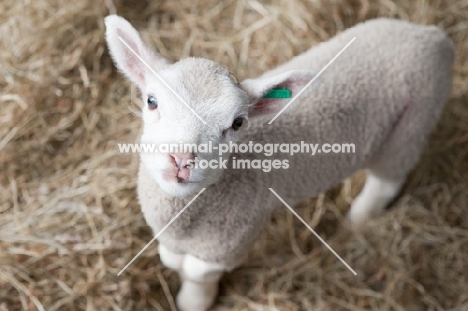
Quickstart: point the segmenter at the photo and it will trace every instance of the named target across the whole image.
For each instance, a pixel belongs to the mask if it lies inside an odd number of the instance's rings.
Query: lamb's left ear
[[[145,87],[147,67],[145,63],[149,65],[153,70],[158,71],[169,65],[169,61],[157,52],[151,50],[142,40],[139,34],[128,21],[121,17],[116,15],[110,15],[105,18],[106,32],[106,38],[111,55],[118,68],[132,81],[143,90]]]
[[[249,117],[253,117],[259,115],[263,115],[277,113],[315,77],[317,73],[316,71],[304,70],[293,70],[269,77],[262,77],[254,79],[248,79],[243,81],[240,85],[243,90],[248,94],[251,102],[251,106],[249,110]],[[291,98],[263,98],[270,90],[275,88],[285,88],[291,91]],[[312,91],[319,82],[316,80],[300,96],[307,96],[308,92]]]

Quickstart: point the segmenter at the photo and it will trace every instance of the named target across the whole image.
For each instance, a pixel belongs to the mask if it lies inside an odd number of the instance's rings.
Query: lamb
[[[106,37],[111,55],[117,66],[141,91],[145,105],[142,109],[143,131],[141,142],[158,144],[179,142],[200,144],[210,142],[216,146],[228,142],[289,143],[303,141],[318,143],[355,143],[355,153],[279,155],[289,161],[289,169],[276,169],[267,173],[254,169],[249,170],[212,168],[202,169],[189,165],[195,157],[210,160],[218,158],[218,153],[141,153],[137,193],[145,219],[156,235],[196,196],[200,194],[187,208],[158,238],[160,259],[164,265],[178,272],[183,281],[176,299],[179,310],[208,310],[213,304],[217,295],[219,280],[224,272],[233,270],[242,263],[275,209],[281,204],[268,188],[274,189],[288,204],[293,205],[330,188],[357,170],[366,169],[365,187],[352,203],[348,217],[351,224],[358,226],[364,224],[369,217],[383,210],[399,192],[409,171],[416,165],[429,134],[434,128],[451,91],[451,73],[455,49],[450,40],[438,27],[417,25],[407,22],[381,18],[359,24],[322,43],[259,77],[238,82],[225,67],[204,58],[187,58],[173,63],[144,44],[136,30],[123,18],[113,15],[105,19]],[[295,95],[355,36],[356,40],[320,77],[318,86],[309,88],[271,124],[266,123],[290,101],[282,98],[264,98],[272,88],[287,88]],[[228,154],[222,156],[231,165],[234,157],[249,160],[270,158],[262,154]]]

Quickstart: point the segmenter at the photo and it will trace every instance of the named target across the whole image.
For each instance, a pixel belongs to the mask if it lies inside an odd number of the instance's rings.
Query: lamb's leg
[[[158,249],[160,257],[160,259],[164,266],[168,268],[176,271],[180,274],[181,274],[183,261],[186,255],[184,254],[179,254],[175,253],[170,250],[165,246],[163,244],[159,243]]]
[[[213,305],[218,293],[219,280],[226,269],[223,265],[215,263],[206,262],[191,255],[187,254],[184,259],[182,267],[182,285],[177,297],[177,306],[182,311],[206,311]]]
[[[380,213],[396,196],[404,183],[405,179],[391,180],[393,179],[387,179],[377,175],[371,170],[367,172],[366,181],[364,187],[360,193],[355,199],[351,206],[348,218],[352,225],[356,227],[361,225],[371,216]]]
[[[399,192],[409,173],[416,165],[420,157],[426,143],[429,134],[435,125],[443,106],[438,98],[428,98],[423,102],[409,102],[398,121],[394,126],[393,132],[389,135],[385,143],[369,164],[367,177],[364,188],[352,204],[348,218],[355,227],[363,224],[368,217],[383,210]],[[428,109],[431,113],[427,113]]]

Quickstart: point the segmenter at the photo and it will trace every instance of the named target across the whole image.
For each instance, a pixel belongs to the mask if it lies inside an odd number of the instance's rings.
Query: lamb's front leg
[[[172,270],[177,271],[180,276],[181,272],[182,266],[185,256],[186,255],[182,254],[175,253],[170,250],[164,245],[161,243],[159,243],[158,248],[159,256],[160,254],[160,259],[164,266]]]
[[[182,281],[182,285],[177,297],[177,305],[180,311],[204,311],[209,309],[214,302],[218,293],[218,286],[219,280],[226,269],[223,265],[207,262],[197,258],[189,254],[178,254],[171,251],[167,247],[160,243],[158,248],[161,262],[168,268],[178,272]]]
[[[206,311],[212,306],[218,294],[219,281],[226,268],[220,264],[207,262],[197,258],[189,254],[186,254],[181,268],[182,285],[177,297],[177,306],[182,311]]]

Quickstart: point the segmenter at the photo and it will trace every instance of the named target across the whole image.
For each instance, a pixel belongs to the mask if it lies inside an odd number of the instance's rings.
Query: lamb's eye
[[[150,95],[149,97],[148,95],[147,103],[150,110],[153,110],[157,108],[158,106],[158,104],[156,98],[154,96]]]
[[[244,118],[240,117],[239,117],[235,119],[234,120],[232,124],[232,129],[235,131],[239,130],[240,128],[243,124]]]

